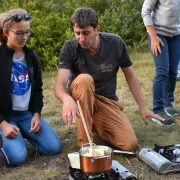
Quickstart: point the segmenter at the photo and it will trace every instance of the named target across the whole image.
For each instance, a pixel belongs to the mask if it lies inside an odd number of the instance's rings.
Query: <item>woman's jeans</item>
[[[39,131],[40,132],[32,133],[34,132],[29,132],[31,124],[31,120],[33,116],[32,112],[27,111],[17,112],[19,111],[14,111],[9,123],[14,125],[18,127],[20,131],[19,135],[15,138],[14,139],[6,138],[3,133],[1,129],[0,130],[0,134],[2,135],[3,141],[3,149],[9,161],[10,165],[18,166],[19,165],[23,164],[26,158],[27,154],[27,149],[23,138],[27,138],[32,145],[38,150],[42,153],[48,155],[57,154],[61,152],[62,146],[60,139],[58,136],[49,124],[50,123],[46,122],[43,118],[40,118],[41,123],[41,127]]]
[[[162,54],[154,55],[153,56],[154,61],[155,65],[155,75],[153,83],[153,111],[156,113],[163,112],[165,107],[170,106],[172,106],[172,102],[174,101],[174,92],[176,85],[176,81],[178,65],[180,58],[180,35],[169,37],[161,35],[158,35],[164,44],[165,45],[161,47]],[[151,40],[149,34],[148,37],[149,45],[151,48]]]

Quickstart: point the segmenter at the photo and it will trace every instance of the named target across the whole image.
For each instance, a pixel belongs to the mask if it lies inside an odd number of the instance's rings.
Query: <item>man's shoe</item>
[[[155,118],[151,118],[151,120],[161,125],[163,125],[170,126],[175,125],[175,121],[172,117],[168,116],[165,112],[160,112],[162,113],[156,113],[161,117],[165,119],[163,120],[159,120]]]
[[[165,111],[168,116],[175,116],[180,115],[178,111],[177,110],[172,107],[174,106],[167,106],[166,108],[165,106]]]
[[[8,165],[9,163],[8,159],[2,147],[3,145],[3,140],[1,134],[0,137],[0,165]]]

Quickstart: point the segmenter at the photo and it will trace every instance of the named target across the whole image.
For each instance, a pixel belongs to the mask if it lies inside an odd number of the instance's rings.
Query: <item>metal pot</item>
[[[82,146],[83,147],[79,150],[80,160],[80,166],[82,171],[86,173],[96,173],[105,172],[111,169],[112,165],[112,158],[111,153],[112,155],[112,149],[106,146],[102,146],[96,145],[93,144],[93,149],[95,150],[99,149],[103,149],[104,151],[104,155],[102,156],[88,156],[86,155],[89,151],[90,146],[87,147],[87,144],[86,144]]]
[[[102,156],[90,156],[86,154],[88,153],[90,148],[92,148],[89,143],[87,144],[82,145],[82,147],[79,151],[80,159],[80,167],[83,172],[88,173],[96,173],[105,172],[110,170],[112,166],[112,154],[113,152],[117,153],[126,154],[134,155],[134,152],[125,151],[115,150],[111,150],[113,149],[107,146],[95,145],[93,142],[93,149],[94,151],[103,149],[104,152]]]

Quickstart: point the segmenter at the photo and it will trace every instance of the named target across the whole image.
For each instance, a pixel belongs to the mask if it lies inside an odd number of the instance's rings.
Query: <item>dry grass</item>
[[[68,180],[68,173],[69,161],[67,157],[67,153],[77,151],[76,142],[76,135],[75,126],[68,126],[64,125],[61,115],[61,107],[62,105],[54,96],[53,90],[56,77],[56,72],[47,73],[43,72],[44,90],[44,103],[43,114],[55,129],[60,136],[64,146],[63,153],[55,156],[42,156],[32,147],[28,145],[28,157],[26,162],[23,166],[14,168],[10,167],[1,167],[0,172],[0,179],[3,180],[55,180]],[[128,116],[133,126],[138,138],[140,147],[153,147],[156,142],[156,144],[167,145],[179,143],[180,132],[179,129],[180,119],[177,119],[177,123],[176,126],[168,127],[160,126],[154,123],[150,122],[149,125],[144,125],[139,114],[139,110],[131,94],[121,71],[120,70],[118,78],[117,94],[119,98],[119,102],[125,107],[124,111]],[[150,53],[132,53],[131,56],[133,60],[135,70],[139,78],[145,103],[148,108],[152,109],[152,82],[154,74],[154,68],[152,59]],[[116,159],[134,173],[141,180],[175,180],[180,179],[180,174],[159,175],[147,165],[135,157],[127,157],[119,155],[113,155],[115,159]],[[177,87],[175,93],[175,101],[174,106],[180,111],[180,82],[177,82]]]

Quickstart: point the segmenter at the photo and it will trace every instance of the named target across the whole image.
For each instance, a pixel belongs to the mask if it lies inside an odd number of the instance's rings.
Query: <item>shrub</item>
[[[81,7],[91,7],[95,9],[99,16],[99,22],[101,26],[102,31],[114,33],[121,36],[131,50],[132,47],[136,47],[136,49],[142,48],[146,43],[146,36],[144,27],[142,19],[140,15],[142,3],[142,0],[90,0],[92,1],[86,0],[30,0],[32,1],[24,0],[0,0],[1,9],[0,10],[2,12],[10,8],[19,7],[26,9],[32,15],[33,19],[31,26],[33,32],[31,38],[29,39],[28,46],[33,49],[37,52],[40,58],[43,70],[51,70],[57,68],[58,58],[60,50],[65,40],[69,39],[74,36],[70,26],[70,19],[72,14],[76,8]]]

